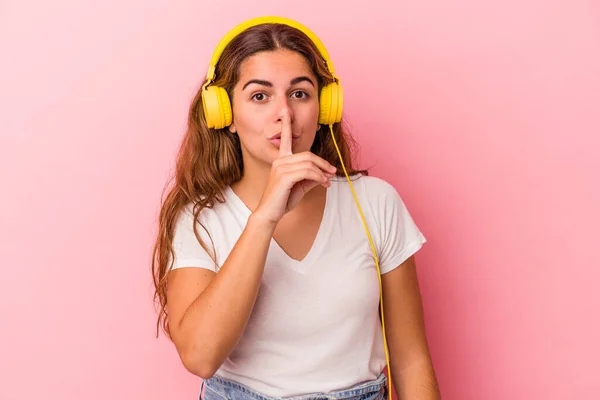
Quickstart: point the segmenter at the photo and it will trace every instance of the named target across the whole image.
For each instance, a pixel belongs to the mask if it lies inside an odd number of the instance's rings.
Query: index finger
[[[282,113],[282,128],[280,140],[280,144],[279,151],[280,157],[288,156],[293,154],[292,149],[292,137],[291,118],[288,110],[286,108]]]

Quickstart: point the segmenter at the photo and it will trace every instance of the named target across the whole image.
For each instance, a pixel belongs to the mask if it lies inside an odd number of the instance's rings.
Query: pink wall
[[[597,156],[600,132],[600,7],[596,1],[372,1],[354,6],[346,1],[260,2],[234,1],[220,2],[140,0],[93,2],[58,0],[52,2],[4,0],[0,5],[0,176],[3,192],[0,203],[2,277],[0,295],[0,399],[195,399],[200,381],[183,369],[170,342],[152,337],[155,315],[150,300],[149,260],[158,201],[184,126],[188,103],[204,75],[212,48],[229,27],[249,17],[274,13],[298,19],[312,28],[328,47],[345,85],[347,114],[362,148],[363,165],[396,185],[429,241],[418,257],[431,347],[445,399],[594,399],[600,387],[596,366],[600,357],[598,316],[600,160]]]

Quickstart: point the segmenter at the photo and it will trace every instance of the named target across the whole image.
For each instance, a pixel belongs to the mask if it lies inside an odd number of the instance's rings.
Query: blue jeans
[[[387,381],[386,377],[382,372],[377,379],[359,384],[343,390],[326,393],[314,393],[303,395],[283,398],[287,400],[381,400],[385,400],[388,394]],[[201,400],[276,400],[276,398],[270,397],[255,391],[246,386],[234,381],[228,380],[216,375],[208,379],[203,380],[199,398]]]

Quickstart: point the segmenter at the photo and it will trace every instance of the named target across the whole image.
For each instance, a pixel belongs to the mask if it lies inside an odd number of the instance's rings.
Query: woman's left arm
[[[441,396],[426,337],[421,296],[414,257],[413,255],[400,266],[382,276],[384,316],[387,342],[389,348],[390,364],[393,387],[399,400],[439,400]]]

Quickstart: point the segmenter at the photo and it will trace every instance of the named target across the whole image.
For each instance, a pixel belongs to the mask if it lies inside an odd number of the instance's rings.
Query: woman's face
[[[272,140],[282,131],[282,114],[286,108],[290,115],[293,138],[292,151],[296,153],[310,150],[319,127],[318,123],[319,105],[317,81],[306,59],[301,54],[288,50],[280,50],[258,53],[244,60],[240,67],[240,79],[233,89],[232,102],[233,123],[228,129],[239,135],[244,163],[263,164],[270,164],[279,156],[279,140]]]

